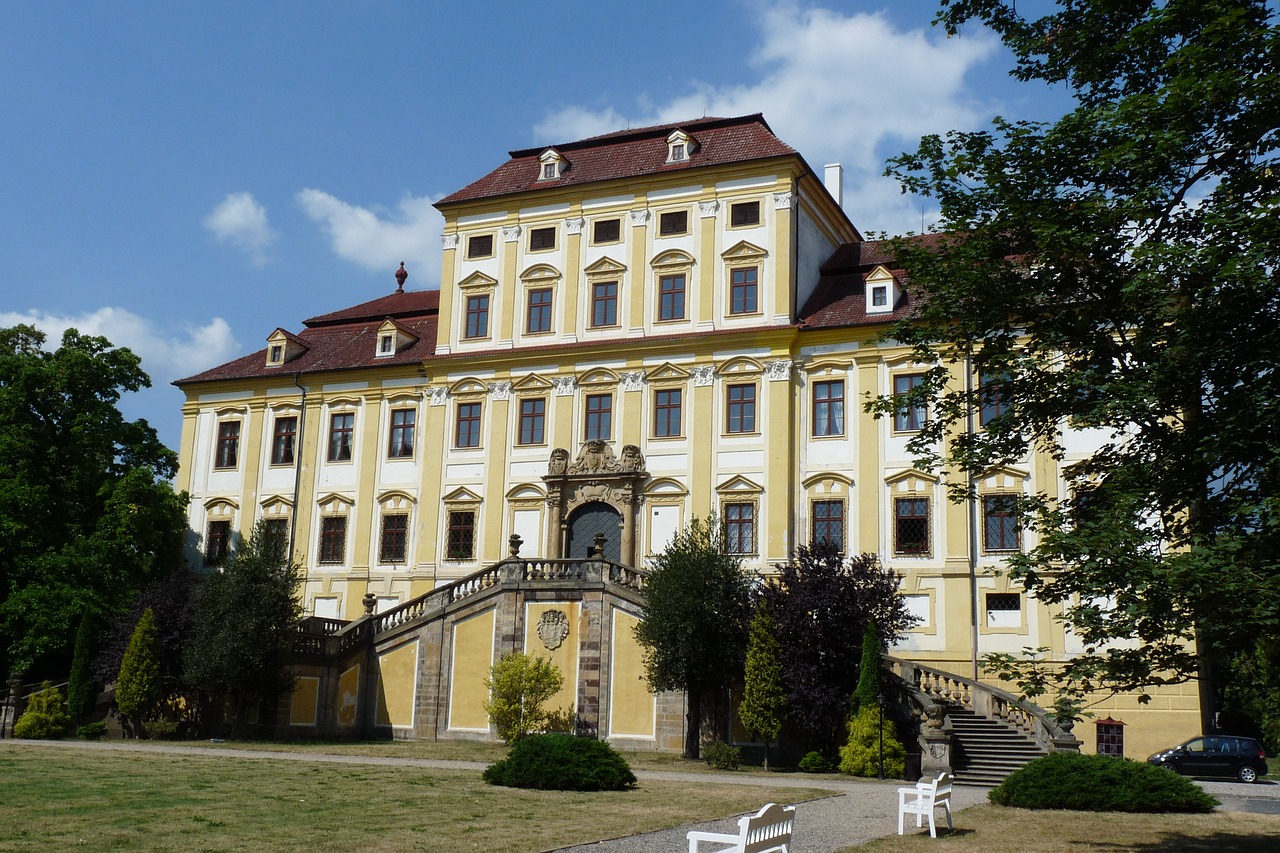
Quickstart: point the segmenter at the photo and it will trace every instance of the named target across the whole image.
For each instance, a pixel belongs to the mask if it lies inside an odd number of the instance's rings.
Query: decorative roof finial
[[[405,263],[402,261],[398,270],[396,271],[395,276],[398,284],[396,293],[403,293],[404,284],[408,277],[408,274],[405,268]]]

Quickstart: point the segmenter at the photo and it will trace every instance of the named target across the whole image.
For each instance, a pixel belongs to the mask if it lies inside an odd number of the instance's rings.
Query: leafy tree
[[[890,778],[902,778],[905,774],[905,748],[898,736],[892,720],[884,716],[882,708],[873,702],[859,709],[849,720],[847,741],[840,749],[840,771],[852,775],[866,777],[883,775]]]
[[[111,622],[101,638],[100,648],[93,665],[94,675],[100,683],[114,682],[137,622],[145,611],[151,609],[155,620],[160,683],[166,697],[184,693],[187,684],[183,679],[182,652],[190,633],[193,616],[193,590],[199,586],[199,578],[183,565],[149,582],[138,595],[129,611]]]
[[[16,738],[43,739],[58,739],[64,737],[71,723],[71,717],[66,711],[64,698],[60,689],[53,687],[49,681],[44,681],[41,690],[32,695],[24,712],[15,723],[12,734]]]
[[[189,686],[206,693],[231,697],[235,711],[233,732],[238,738],[246,735],[249,703],[289,690],[293,683],[286,666],[296,629],[302,617],[301,602],[295,597],[300,572],[275,545],[263,522],[254,527],[251,537],[229,556],[221,569],[209,574],[197,591],[191,636],[184,652],[184,674]]]
[[[785,719],[786,709],[786,696],[782,681],[781,649],[775,634],[775,625],[766,605],[760,601],[751,622],[745,666],[745,681],[742,701],[738,709],[739,719],[748,732],[765,743],[765,769],[768,769],[768,744],[778,737]]]
[[[123,613],[144,581],[182,562],[186,495],[175,494],[166,480],[176,472],[176,454],[161,445],[154,430],[144,421],[125,421],[117,406],[122,393],[150,386],[137,356],[102,339],[67,330],[55,352],[44,351],[45,336],[31,326],[0,329],[0,655],[11,669],[23,672],[39,662],[45,669],[65,672],[77,622],[86,610],[105,617]]]
[[[841,737],[859,671],[864,627],[871,621],[879,628],[877,649],[899,637],[914,622],[899,592],[901,576],[881,567],[874,555],[867,554],[845,559],[833,544],[825,542],[799,547],[795,559],[779,566],[777,582],[766,587],[763,594],[777,625],[777,633],[782,653],[782,676],[791,718],[805,729],[824,753],[833,755]]]
[[[1099,450],[1064,469],[1066,495],[1033,495],[1016,506],[1025,525],[1038,533],[1035,549],[1009,562],[1012,573],[1042,601],[1063,603],[1069,626],[1093,652],[1067,665],[1091,685],[1127,690],[1198,674],[1207,682],[1214,666],[1257,636],[1275,636],[1280,628],[1280,347],[1280,143],[1276,8],[1264,0],[1171,0],[1155,4],[1118,0],[1061,0],[1044,17],[1030,18],[1002,0],[943,0],[939,20],[951,35],[973,20],[993,28],[1016,58],[1015,78],[1057,85],[1075,98],[1072,110],[1053,123],[996,121],[990,130],[925,137],[917,151],[894,159],[889,170],[909,191],[937,198],[946,235],[899,244],[899,260],[910,272],[918,314],[891,334],[915,347],[915,358],[937,363],[918,393],[930,406],[930,420],[911,445],[922,463],[959,472],[954,496],[964,498],[969,478],[1039,448],[1063,460],[1068,429],[1087,429],[1103,439]],[[948,381],[948,366],[977,373],[974,383]],[[881,398],[874,407],[886,414],[901,403]],[[981,430],[966,428],[986,405]],[[1117,637],[1138,642],[1103,649]]]
[[[116,685],[115,699],[120,715],[137,737],[145,736],[145,722],[154,716],[158,704],[165,696],[160,678],[160,668],[157,655],[156,625],[153,612],[149,608],[143,612],[134,630],[128,647],[123,657]]]
[[[84,717],[93,710],[96,693],[91,671],[94,637],[93,625],[94,621],[92,614],[86,610],[82,616],[76,635],[73,658],[68,684],[68,709],[73,717]]]
[[[882,649],[877,627],[874,618],[866,623],[862,640],[859,678],[853,697],[853,712],[877,703],[881,693],[881,685],[880,678]]]
[[[644,588],[645,602],[643,617],[634,634],[644,649],[644,663],[647,682],[652,690],[684,690],[687,695],[687,722],[684,757],[699,758],[700,745],[701,699],[704,691],[731,686],[742,676],[750,615],[750,579],[742,570],[740,559],[726,553],[722,529],[714,515],[704,520],[694,518],[688,527],[678,533],[664,551],[655,557]]]
[[[491,691],[484,707],[500,737],[509,745],[533,733],[547,730],[553,715],[543,707],[545,702],[553,696],[563,687],[564,677],[551,661],[535,656],[528,656],[521,652],[504,654],[492,667],[485,686]]]

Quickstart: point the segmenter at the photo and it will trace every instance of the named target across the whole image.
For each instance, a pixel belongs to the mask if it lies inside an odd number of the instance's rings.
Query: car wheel
[[[1172,763],[1168,762],[1164,762],[1156,765],[1168,771],[1177,773],[1177,767]]]
[[[1238,777],[1241,782],[1252,783],[1256,781],[1257,777],[1257,772],[1255,768],[1251,766],[1246,765],[1239,768],[1238,773]]]

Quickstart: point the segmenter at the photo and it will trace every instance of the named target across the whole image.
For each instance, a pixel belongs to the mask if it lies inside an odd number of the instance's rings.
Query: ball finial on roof
[[[405,282],[408,278],[408,274],[405,268],[405,263],[402,261],[398,270],[396,271],[395,276],[398,284],[396,293],[402,293]]]

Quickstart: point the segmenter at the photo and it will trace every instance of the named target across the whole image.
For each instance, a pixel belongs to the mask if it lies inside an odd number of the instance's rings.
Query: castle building
[[[929,413],[914,407],[879,421],[863,410],[868,396],[909,391],[926,367],[881,333],[913,309],[905,277],[883,242],[864,240],[842,208],[838,165],[817,173],[756,114],[627,130],[561,145],[516,150],[494,171],[436,203],[444,219],[440,289],[406,291],[403,264],[395,292],[270,333],[262,350],[176,383],[186,392],[179,487],[191,493],[192,564],[216,567],[232,542],[262,520],[304,567],[306,612],[335,624],[400,611],[511,557],[553,565],[598,555],[613,565],[642,569],[692,517],[719,516],[729,546],[752,572],[767,573],[802,544],[828,539],[850,554],[869,552],[904,576],[903,592],[919,623],[892,653],[931,669],[972,679],[980,654],[1044,646],[1059,658],[1083,651],[1049,609],[996,572],[1007,556],[1034,544],[1005,511],[1007,495],[1063,492],[1062,468],[1092,452],[1097,436],[1069,433],[1067,459],[1034,456],[981,478],[973,507],[946,501],[947,473],[916,470],[905,446]],[[591,648],[604,681],[619,666],[634,680],[639,655],[620,626],[640,613],[635,600],[601,599],[554,610],[555,594],[529,592],[504,628],[502,606],[481,629],[462,620],[432,648],[449,689],[424,699],[426,641],[380,666],[377,722],[406,737],[488,731],[473,711],[482,687],[461,688],[457,675],[468,667],[483,675],[505,638],[518,647],[548,622],[612,619],[612,641]],[[1093,709],[1131,756],[1198,731],[1196,696],[1170,688],[1145,709],[1119,696]],[[666,698],[643,704],[630,686],[627,736],[656,741]],[[556,648],[570,672],[584,672],[576,634]],[[342,691],[319,680],[303,707],[324,706]],[[597,691],[604,734],[623,732],[606,718],[622,706]],[[581,710],[593,685],[567,686],[566,701]],[[466,631],[498,640],[464,650]]]

